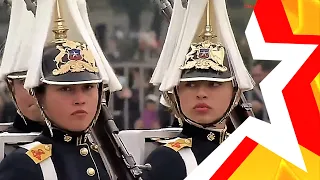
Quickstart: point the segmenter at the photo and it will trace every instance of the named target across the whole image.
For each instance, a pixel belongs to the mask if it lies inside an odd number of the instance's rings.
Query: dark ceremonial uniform
[[[24,121],[20,115],[16,115],[16,116],[12,125],[5,130],[4,131],[0,131],[0,133],[4,132],[13,133],[25,133],[38,132],[40,133],[42,131],[43,127],[40,123],[30,120],[25,117],[25,123]],[[17,148],[20,147],[16,144],[6,144],[5,147],[5,155],[9,154]]]
[[[179,122],[175,117],[171,126],[172,127],[180,127]]]
[[[55,129],[53,131],[54,136],[52,137],[47,129],[35,140],[41,143],[38,145],[34,145],[29,151],[24,148],[20,148],[13,152],[5,158],[3,160],[0,165],[0,180],[55,180],[55,175],[57,180],[108,180],[109,178],[108,174],[104,167],[103,163],[97,149],[97,145],[91,143],[85,134],[80,134],[71,136],[59,130]],[[47,179],[44,178],[46,172]],[[51,166],[49,161],[53,164]]]
[[[187,148],[191,149],[192,154],[188,154],[192,158],[189,157],[186,159],[191,161],[194,160],[194,162],[190,162],[195,167],[191,167],[191,169],[196,167],[199,164],[217,148],[221,142],[222,142],[227,138],[227,134],[225,131],[219,132],[215,131],[211,131],[196,127],[187,123],[184,123],[182,132],[177,138],[170,142],[158,148],[150,154],[146,160],[146,163],[150,163],[152,167],[152,171],[145,171],[143,175],[145,180],[182,180],[186,178],[187,174],[187,168],[184,160],[182,156],[179,152]],[[190,164],[186,165],[190,167]]]
[[[7,129],[3,132],[16,133],[24,133],[37,132],[41,132],[43,128],[43,126],[38,122],[36,122],[26,118],[25,116],[25,118],[26,124],[24,121],[21,116],[17,115],[16,116],[12,125]]]

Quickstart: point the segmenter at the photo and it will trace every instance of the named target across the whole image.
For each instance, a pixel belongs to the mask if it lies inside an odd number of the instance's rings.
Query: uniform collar
[[[186,122],[183,123],[182,136],[190,137],[196,139],[204,140],[205,141],[209,141],[215,143],[220,144],[228,137],[229,133],[226,132],[226,129],[214,129],[210,130],[197,127]]]
[[[83,132],[67,132],[62,130],[55,127],[52,128],[53,136],[54,137],[51,137],[50,132],[48,128],[44,128],[43,132],[42,134],[47,137],[51,138],[55,141],[61,142],[69,144],[80,145],[86,143],[88,139],[88,134]]]
[[[13,123],[13,127],[19,131],[26,133],[35,132],[41,132],[43,128],[43,125],[38,122],[34,121],[31,120],[25,117],[24,116],[24,120],[20,115],[16,115],[16,116]]]

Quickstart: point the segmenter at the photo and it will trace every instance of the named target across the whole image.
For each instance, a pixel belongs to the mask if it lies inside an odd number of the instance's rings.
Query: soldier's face
[[[79,85],[48,85],[45,92],[43,100],[42,100],[45,113],[58,127],[71,131],[77,132],[87,129],[96,114],[98,102],[98,84],[81,84]]]
[[[177,88],[177,92],[179,97],[181,109],[184,115],[188,118],[196,122],[203,124],[213,123],[221,118],[227,110],[231,102],[233,95],[233,87],[231,82],[226,82],[222,83],[206,81],[196,81],[192,82],[181,82]]]
[[[42,121],[42,116],[41,116],[39,108],[38,108],[36,99],[31,96],[25,88],[24,90],[24,80],[22,79],[15,79],[12,81],[13,89],[13,94],[16,100],[16,103],[22,114],[28,118],[29,119],[35,121]]]
[[[261,83],[261,82],[268,74],[268,72],[263,71],[263,69],[261,65],[259,64],[255,66],[254,66],[251,73],[253,78],[256,84],[257,82],[257,84]]]

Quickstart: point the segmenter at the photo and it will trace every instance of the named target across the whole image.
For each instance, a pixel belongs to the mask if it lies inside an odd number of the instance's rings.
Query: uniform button
[[[82,148],[80,149],[80,153],[82,156],[86,156],[88,153],[88,149],[86,148]]]
[[[190,142],[190,140],[189,139],[185,139],[185,143],[189,144]]]
[[[95,174],[95,170],[92,168],[88,168],[87,170],[87,174],[90,176],[94,176]]]

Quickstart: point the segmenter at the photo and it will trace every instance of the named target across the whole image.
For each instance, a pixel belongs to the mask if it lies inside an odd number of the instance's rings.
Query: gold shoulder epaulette
[[[51,157],[52,153],[52,145],[50,144],[40,144],[36,146],[27,151],[26,154],[37,164],[45,160],[50,157]]]
[[[173,141],[171,142],[169,142],[165,145],[163,145],[174,150],[177,152],[183,148],[186,147],[192,147],[192,139],[190,138],[177,138]]]

